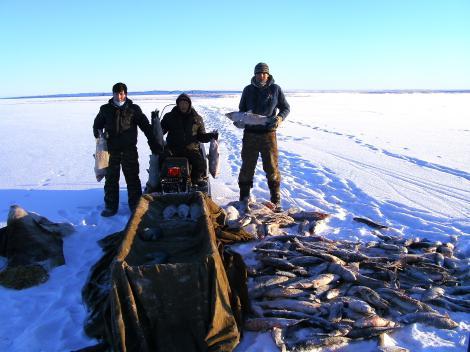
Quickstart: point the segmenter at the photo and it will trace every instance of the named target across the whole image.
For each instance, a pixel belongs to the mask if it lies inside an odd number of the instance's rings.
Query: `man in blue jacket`
[[[265,63],[258,63],[255,67],[251,84],[245,87],[242,94],[239,106],[239,111],[244,112],[250,111],[253,113],[269,117],[267,124],[263,126],[246,125],[244,131],[241,156],[242,162],[238,180],[240,191],[240,200],[247,203],[250,195],[250,190],[253,186],[253,178],[259,154],[261,154],[263,169],[266,175],[271,197],[271,202],[275,205],[277,209],[280,209],[280,184],[281,178],[278,166],[278,152],[276,130],[282,121],[286,118],[290,111],[290,107],[280,87],[274,83],[274,78],[269,72],[269,66]]]

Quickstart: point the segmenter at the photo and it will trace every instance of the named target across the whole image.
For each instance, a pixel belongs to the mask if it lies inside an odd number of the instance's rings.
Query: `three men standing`
[[[246,125],[244,131],[241,156],[242,162],[238,180],[240,191],[240,200],[247,203],[250,195],[250,191],[253,186],[253,179],[259,154],[261,154],[263,169],[266,175],[272,203],[279,209],[280,207],[280,182],[281,178],[278,166],[278,152],[276,130],[280,123],[286,118],[290,111],[290,107],[280,87],[274,83],[274,78],[269,72],[269,66],[265,63],[259,63],[255,66],[254,75],[250,84],[244,88],[239,105],[239,111],[244,112],[250,111],[253,113],[269,117],[267,125]]]
[[[93,130],[96,139],[103,132],[108,143],[109,161],[104,188],[105,194],[105,208],[100,215],[107,217],[116,215],[119,204],[119,181],[121,164],[126,181],[128,193],[128,202],[131,212],[135,210],[142,192],[140,179],[137,146],[137,126],[143,131],[153,154],[163,153],[163,146],[159,145],[153,133],[151,125],[139,106],[127,98],[127,86],[123,83],[116,83],[113,87],[113,98],[106,104],[102,106],[94,121]],[[290,107],[281,88],[275,83],[266,63],[258,63],[255,67],[251,83],[244,88],[239,105],[240,112],[250,112],[268,117],[267,125],[245,125],[241,154],[242,164],[238,179],[240,191],[240,201],[248,203],[257,161],[260,153],[270,192],[270,200],[279,210],[280,206],[280,184],[281,178],[278,165],[278,152],[276,130],[280,123],[286,118],[290,111]],[[162,129],[169,134],[167,144],[172,152],[189,158],[193,165],[192,179],[195,184],[201,183],[206,161],[200,160],[197,146],[199,142],[206,142],[212,138],[217,139],[217,133],[206,133],[202,119],[192,108],[190,99],[185,93],[177,98],[177,106],[162,119]]]

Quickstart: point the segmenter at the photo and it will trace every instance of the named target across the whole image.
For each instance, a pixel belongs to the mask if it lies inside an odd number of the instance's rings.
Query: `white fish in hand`
[[[94,155],[95,161],[95,165],[94,169],[96,178],[99,183],[105,176],[107,168],[109,164],[109,154],[106,140],[100,132],[100,136],[96,140],[96,151]]]
[[[151,112],[151,120],[153,129],[153,133],[157,141],[160,146],[163,146],[164,141],[163,140],[163,134],[158,110],[156,110]]]
[[[219,150],[218,152],[219,145],[217,140],[213,139],[210,142],[208,157],[209,163],[209,171],[213,178],[215,178],[219,175],[220,171],[219,154]]]
[[[151,191],[155,190],[158,185],[159,177],[160,179],[159,160],[159,155],[151,154],[149,160],[149,167],[148,171],[149,175],[149,178],[146,185],[148,189],[152,190]]]
[[[155,191],[158,185],[159,180],[160,176],[159,163],[159,155],[151,153],[149,161],[149,169],[147,170],[149,174],[149,178],[146,184],[146,192],[151,192]],[[163,147],[164,143],[163,138],[163,134],[158,110],[156,110],[151,112],[151,121],[153,132],[158,144]]]
[[[244,128],[246,124],[247,125],[264,125],[266,124],[268,119],[266,116],[262,115],[255,114],[250,112],[231,112],[224,115],[237,124],[235,125],[240,128]]]

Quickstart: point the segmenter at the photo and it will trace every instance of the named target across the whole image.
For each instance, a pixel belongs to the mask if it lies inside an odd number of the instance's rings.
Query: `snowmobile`
[[[198,184],[192,184],[190,175],[191,173],[191,166],[187,158],[181,157],[166,156],[164,160],[159,160],[159,156],[151,155],[150,160],[150,165],[148,170],[149,174],[149,180],[146,185],[145,189],[145,193],[160,193],[164,194],[173,193],[184,193],[200,191],[211,197],[211,188],[208,175],[208,161],[204,145],[200,142],[200,152],[206,163],[206,171],[203,177],[203,181]],[[160,117],[167,108],[176,104],[168,104],[162,109],[162,113],[157,109],[151,113],[151,123],[155,137],[161,145],[165,145],[160,121]]]

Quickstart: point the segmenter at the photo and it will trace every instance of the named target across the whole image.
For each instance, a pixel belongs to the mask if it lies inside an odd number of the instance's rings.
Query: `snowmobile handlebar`
[[[152,127],[156,118],[160,118],[160,116],[164,116],[165,109],[166,109],[171,106],[175,106],[177,104],[171,103],[173,104],[169,104],[165,105],[161,111],[162,112],[160,112],[157,107],[154,111],[151,112],[151,121]]]

